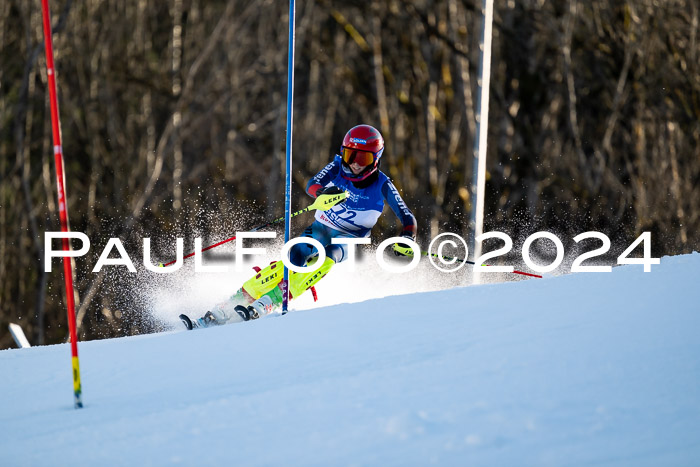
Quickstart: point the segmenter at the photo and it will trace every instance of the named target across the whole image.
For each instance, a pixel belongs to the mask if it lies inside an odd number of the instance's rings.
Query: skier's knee
[[[315,251],[315,249],[306,244],[299,243],[292,246],[289,252],[289,256],[290,262],[294,265],[298,267],[302,267],[306,265],[307,258]]]
[[[325,250],[327,258],[333,259],[334,263],[338,263],[342,261],[347,258],[346,249],[348,245],[342,244],[333,244],[326,246]]]

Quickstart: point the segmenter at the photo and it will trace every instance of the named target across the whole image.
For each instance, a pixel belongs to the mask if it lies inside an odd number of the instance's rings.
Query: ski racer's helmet
[[[350,129],[345,136],[341,147],[342,169],[341,174],[343,178],[354,182],[361,181],[365,179],[378,170],[379,160],[381,158],[384,148],[384,141],[382,136],[377,129],[369,125],[361,124]],[[349,166],[355,161],[360,165],[367,167],[358,174],[354,174]]]

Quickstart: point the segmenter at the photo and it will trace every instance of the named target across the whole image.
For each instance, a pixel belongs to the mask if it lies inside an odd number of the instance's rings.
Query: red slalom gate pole
[[[455,262],[457,261],[468,264],[475,265],[475,262],[464,259],[447,256],[442,256],[424,251],[420,251],[423,256],[429,256]],[[401,247],[395,244],[394,246],[394,250],[404,256],[410,257],[414,256],[413,250],[409,247]],[[539,278],[543,278],[543,276],[539,275],[516,270],[513,270],[512,273],[532,277]],[[488,265],[481,265],[484,266],[490,266]]]
[[[45,41],[45,48],[52,128],[57,183],[59,216],[61,225],[61,231],[65,233],[69,231],[64,168],[56,87],[55,71],[53,57],[52,36],[50,14],[48,0],[42,0],[42,10]],[[67,310],[71,345],[73,376],[74,398],[74,405],[76,409],[82,407],[82,395],[78,355],[76,322],[74,296],[74,288],[72,278],[72,266],[70,257],[64,256],[63,261],[66,292]],[[62,238],[63,251],[70,251],[70,244],[68,238]]]

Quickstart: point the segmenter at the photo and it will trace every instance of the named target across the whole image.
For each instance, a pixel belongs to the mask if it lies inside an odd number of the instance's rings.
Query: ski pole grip
[[[336,194],[319,195],[315,202],[308,209],[314,209],[318,210],[325,211],[331,208],[339,203],[343,201],[347,198],[347,192],[344,192]]]

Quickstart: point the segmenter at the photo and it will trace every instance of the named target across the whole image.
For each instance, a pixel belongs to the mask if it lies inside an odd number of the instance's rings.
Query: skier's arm
[[[401,235],[412,239],[416,239],[417,227],[417,222],[415,217],[411,211],[407,206],[401,197],[398,191],[391,181],[387,180],[382,187],[381,191],[385,200],[392,210],[402,223],[403,227]]]
[[[319,195],[318,191],[323,188],[336,177],[340,168],[339,159],[337,156],[333,161],[328,164],[307,183],[306,191],[311,197],[315,198]]]

